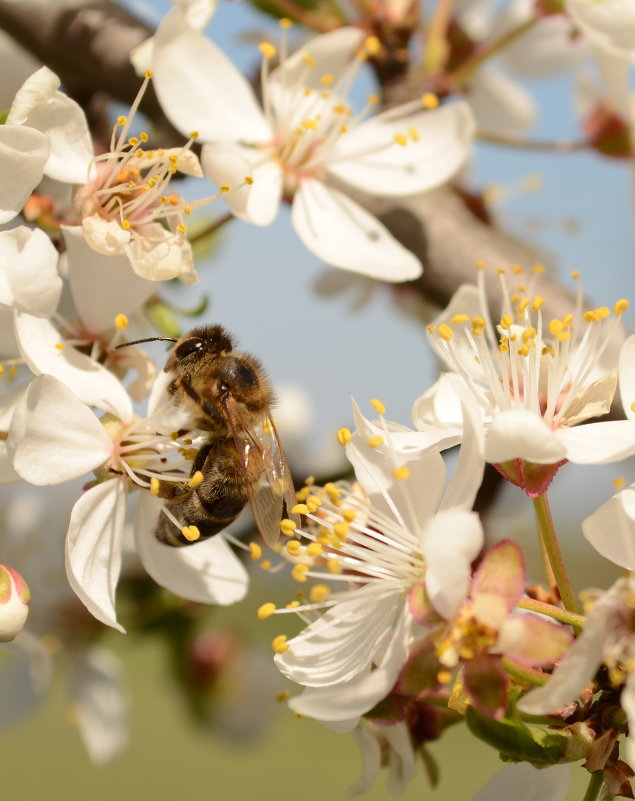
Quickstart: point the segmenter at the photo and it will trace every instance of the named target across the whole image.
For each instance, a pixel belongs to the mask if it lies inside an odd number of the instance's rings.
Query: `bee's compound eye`
[[[177,359],[183,359],[195,353],[199,353],[203,351],[205,342],[201,339],[196,337],[192,337],[182,342],[175,350],[175,355]]]

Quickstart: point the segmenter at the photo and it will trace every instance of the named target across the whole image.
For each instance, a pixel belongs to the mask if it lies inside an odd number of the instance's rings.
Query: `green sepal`
[[[145,312],[153,326],[161,336],[179,338],[181,335],[181,327],[173,308],[159,298],[155,297],[149,300],[145,305]]]
[[[187,317],[197,317],[203,315],[208,310],[210,302],[208,295],[203,295],[199,303],[191,309],[186,309],[173,307],[173,311],[177,312],[179,315]]]
[[[0,125],[5,125],[9,114],[9,109],[3,109],[5,110],[0,110]]]
[[[470,705],[466,711],[465,719],[468,727],[474,736],[498,750],[502,760],[509,762],[528,762],[537,767],[545,767],[567,761],[565,753],[568,739],[564,733],[541,727],[525,725],[519,721],[506,718],[496,720],[483,716]]]
[[[437,762],[431,754],[425,747],[421,747],[419,751],[425,773],[431,787],[435,788],[438,784],[440,776],[440,770]]]

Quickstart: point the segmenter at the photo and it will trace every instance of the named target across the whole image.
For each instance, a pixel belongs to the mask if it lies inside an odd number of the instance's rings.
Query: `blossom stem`
[[[577,141],[571,140],[529,140],[516,137],[481,131],[478,131],[476,135],[479,140],[485,142],[518,149],[564,153],[567,153],[587,149],[589,146],[588,142],[581,140]]]
[[[585,795],[581,801],[596,801],[602,788],[604,782],[603,771],[598,771],[591,774]]]
[[[554,619],[571,625],[576,631],[582,628],[585,620],[584,616],[565,609],[562,609],[551,604],[527,597],[523,597],[517,603],[518,607],[539,613],[550,617]]]
[[[508,657],[501,657],[501,664],[504,669],[510,676],[535,686],[541,686],[547,682],[549,676],[539,671],[521,664],[514,660]]]
[[[425,75],[433,75],[442,69],[446,61],[448,53],[447,32],[451,17],[454,0],[440,0],[437,6],[429,26],[425,46],[425,53],[423,59],[423,69]]]
[[[566,609],[578,615],[582,612],[568,575],[558,540],[550,509],[547,493],[546,492],[533,499],[538,526],[540,538],[546,552],[549,563],[553,573],[560,596]]]
[[[447,77],[455,84],[459,85],[463,84],[471,77],[473,72],[485,61],[500,51],[536,24],[538,17],[533,17],[520,25],[508,31],[498,39],[492,42],[478,51],[470,58]]]
[[[217,219],[207,227],[189,237],[190,244],[193,244],[213,234],[226,224],[228,222],[234,218],[233,212],[229,212],[225,215]]]

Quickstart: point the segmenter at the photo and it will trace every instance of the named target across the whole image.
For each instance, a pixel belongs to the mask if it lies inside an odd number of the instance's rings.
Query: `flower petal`
[[[313,179],[303,181],[293,200],[292,209],[292,223],[300,238],[308,249],[328,264],[361,273],[375,279],[397,282],[418,278],[423,268],[418,259],[398,242],[376,218],[344,194]]]
[[[153,82],[159,100],[168,118],[185,136],[196,129],[202,142],[241,140],[250,143],[270,140],[271,133],[249,84],[223,52],[202,34],[190,27],[182,10],[174,7],[163,19],[154,37]]]
[[[619,357],[619,385],[622,405],[627,418],[631,419],[635,419],[635,409],[631,408],[635,401],[635,333],[625,341],[621,349]]]
[[[126,390],[114,375],[105,367],[73,347],[63,344],[63,339],[59,333],[47,319],[20,313],[15,315],[15,330],[21,353],[28,367],[35,375],[46,374],[54,377],[71,389],[76,396],[87,404],[112,413],[126,423],[132,419],[132,403]]]
[[[524,591],[526,580],[525,562],[521,548],[512,540],[502,540],[487,551],[474,574],[471,590],[471,594],[474,602],[474,612],[480,622],[497,629],[502,620],[515,606]]]
[[[248,587],[248,575],[242,563],[220,535],[192,545],[179,548],[170,547],[158,541],[154,535],[159,511],[159,502],[148,493],[143,493],[140,499],[137,520],[135,527],[135,541],[137,550],[147,573],[159,584],[182,598],[204,604],[228,605],[240,601],[245,597]]]
[[[121,568],[123,531],[125,516],[127,489],[125,480],[111,479],[95,486],[84,492],[73,508],[66,540],[65,557],[67,577],[71,586],[80,599],[95,618],[123,633],[125,629],[117,622],[115,607],[115,594]]]
[[[635,420],[620,420],[592,423],[568,429],[564,427],[556,432],[558,439],[566,449],[566,458],[573,463],[582,464],[603,464],[619,461],[635,453]]]
[[[40,132],[25,126],[6,125],[0,125],[0,173],[3,177],[2,182],[2,196],[0,202],[0,225],[10,221],[20,212],[32,191],[41,182],[44,166],[48,159],[50,150],[48,138]]]
[[[604,50],[627,56],[632,56],[635,46],[635,5],[629,0],[606,0],[600,4],[592,0],[566,0],[566,9],[580,29],[597,45]]]
[[[278,668],[287,678],[309,687],[327,687],[348,682],[369,668],[390,641],[397,621],[404,608],[404,600],[400,593],[376,601],[371,597],[339,602],[290,641],[288,651],[276,656],[274,660]]]
[[[94,763],[101,765],[109,762],[125,749],[128,739],[127,705],[124,693],[122,667],[119,659],[110,651],[100,647],[94,647],[86,650],[74,650],[71,660],[71,687],[74,713],[84,745]]]
[[[591,515],[583,521],[582,528],[584,536],[595,549],[603,556],[616,564],[629,570],[635,570],[635,485],[621,491],[602,505]]]
[[[11,644],[1,644],[0,649],[2,664],[0,671],[0,690],[4,702],[0,706],[0,727],[9,727],[28,715],[33,713],[42,702],[44,692],[47,688],[50,681],[51,667],[51,658],[38,637],[23,630]]]
[[[8,440],[8,448],[15,469],[21,477],[33,484],[40,486],[63,483],[79,477],[104,463],[112,451],[112,441],[93,413],[61,382],[52,376],[42,375],[33,379],[27,391],[15,409]]]
[[[537,105],[533,98],[518,81],[512,80],[499,70],[480,70],[469,89],[469,101],[475,116],[479,129],[483,131],[511,136],[522,135],[532,128],[537,119]]]
[[[58,253],[50,239],[43,231],[20,226],[7,231],[0,232],[0,304],[37,316],[48,317],[56,310],[62,289],[62,282],[57,271]]]
[[[66,95],[58,91],[60,84],[59,78],[47,67],[42,67],[27,79],[16,95],[11,107],[7,120],[9,124],[27,125],[47,135],[50,143],[50,156],[44,168],[45,174],[54,179],[70,183],[85,183],[88,178],[88,170],[93,157],[92,140],[84,112],[76,102]]]
[[[432,110],[400,114],[400,107],[390,109],[389,115],[381,115],[357,126],[340,138],[333,152],[334,163],[327,163],[328,173],[352,187],[371,194],[394,197],[411,195],[435,188],[450,179],[465,162],[469,154],[475,126],[472,113],[467,103],[458,102]],[[396,133],[416,132],[417,139],[402,147],[393,140]],[[370,155],[359,155],[377,148],[381,151]]]
[[[500,463],[517,458],[538,464],[555,464],[568,456],[567,449],[559,436],[562,432],[571,433],[565,429],[561,429],[557,432],[552,431],[539,415],[526,408],[499,412],[490,425],[486,435],[485,448],[485,460],[490,463]]]
[[[473,797],[471,801],[499,801],[512,798],[516,801],[565,801],[570,780],[571,768],[570,764],[555,765],[542,769],[534,768],[530,763],[516,763],[502,769]]]
[[[570,631],[563,626],[534,614],[511,614],[502,624],[494,652],[503,654],[528,666],[537,666],[552,665],[564,655],[571,646],[573,637]]]
[[[87,244],[80,226],[62,226],[67,252],[67,263],[69,279],[74,302],[84,325],[90,332],[99,333],[113,327],[114,318],[119,314],[131,315],[142,307],[144,303],[156,290],[156,283],[137,276],[132,270],[129,259],[125,256],[105,256],[96,252]]]
[[[603,656],[603,646],[607,633],[607,627],[612,611],[609,603],[604,603],[600,600],[593,611],[587,618],[583,634],[575,641],[546,684],[530,692],[518,702],[518,709],[529,714],[547,714],[556,710],[575,699],[590,681],[602,662]]]
[[[427,564],[425,583],[426,591],[430,601],[439,614],[449,620],[455,613],[462,600],[467,596],[471,574],[471,564],[483,546],[483,530],[477,513],[452,510],[447,510],[436,515],[429,521],[423,533],[423,554]]]
[[[141,278],[153,281],[164,281],[177,278],[187,284],[193,284],[199,280],[194,267],[192,248],[188,240],[181,233],[168,231],[159,223],[150,223],[139,229],[124,249],[134,272]]]
[[[261,226],[269,225],[278,213],[282,195],[283,175],[279,164],[274,158],[266,158],[262,150],[233,143],[220,143],[212,145],[205,145],[202,150],[201,159],[205,173],[218,186],[229,186],[230,190],[223,197],[236,217]],[[242,185],[246,176],[252,176],[253,185]]]

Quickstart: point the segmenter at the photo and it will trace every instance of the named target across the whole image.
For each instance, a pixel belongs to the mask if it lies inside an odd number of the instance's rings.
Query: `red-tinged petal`
[[[570,647],[573,641],[573,635],[566,627],[533,614],[515,614],[509,616],[500,628],[498,640],[495,650],[523,664],[530,666],[542,666],[551,665],[563,657]]]
[[[494,719],[501,719],[506,712],[508,680],[507,676],[496,657],[483,654],[465,663],[463,669],[463,676],[464,688],[474,707],[482,714]]]
[[[127,493],[125,480],[111,479],[84,492],[73,508],[66,540],[66,570],[70,585],[89,611],[101,622],[123,633],[124,629],[117,621],[115,606],[115,594],[120,572],[122,556],[122,543]]]
[[[423,698],[439,689],[441,683],[438,678],[439,674],[444,668],[435,652],[432,637],[428,637],[422,642],[412,647],[407,660],[400,673],[396,683],[395,689],[398,694],[416,698]]]
[[[515,542],[504,540],[498,543],[486,553],[477,570],[472,581],[471,594],[474,601],[474,612],[481,622],[497,629],[503,619],[514,607],[524,591],[526,578],[524,560],[521,548]]]

